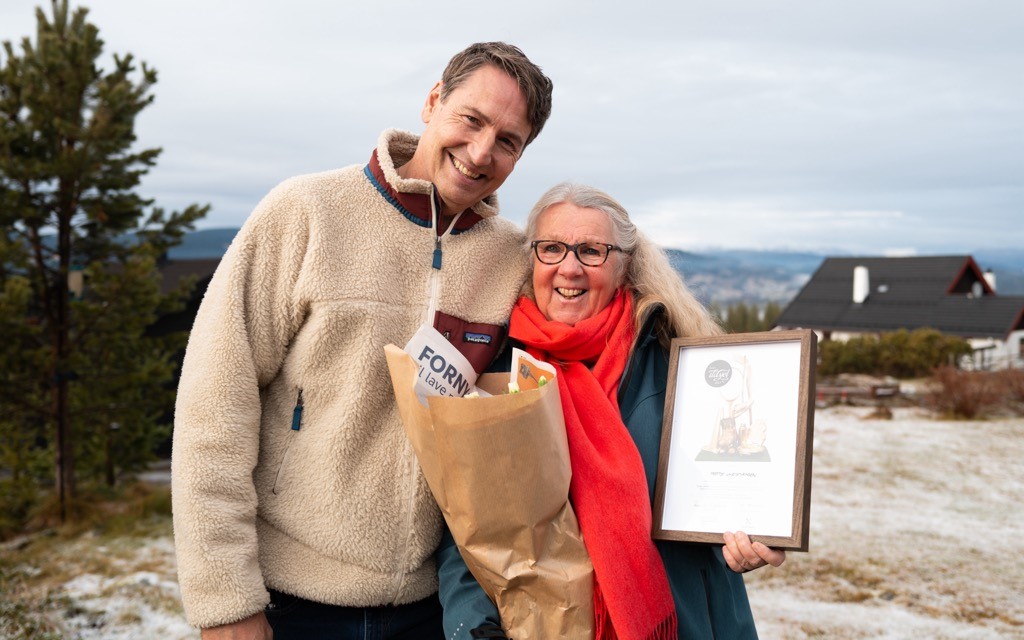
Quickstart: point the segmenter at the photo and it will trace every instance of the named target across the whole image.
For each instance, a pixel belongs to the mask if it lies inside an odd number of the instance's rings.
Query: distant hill
[[[682,273],[688,284],[702,301],[726,304],[734,302],[761,303],[769,301],[788,303],[818,268],[826,255],[808,252],[738,250],[714,250],[698,253],[669,249],[667,253],[674,267]],[[961,252],[972,256],[983,270],[991,269],[995,273],[997,292],[1004,296],[1024,296],[1024,251],[1004,249],[989,249]]]
[[[198,259],[221,258],[239,230],[238,228],[213,228],[194,231],[186,235],[181,244],[171,249],[168,253],[170,259]]]
[[[823,255],[797,252],[737,250],[719,250],[697,253],[668,249],[667,253],[672,264],[684,277],[688,285],[703,302],[725,304],[736,302],[759,303],[774,301],[785,303],[792,299],[824,259]]]
[[[684,277],[697,296],[706,303],[728,304],[733,302],[760,303],[775,301],[785,304],[791,300],[819,266],[827,255],[810,252],[740,250],[718,249],[698,253],[668,248],[667,253],[672,264]],[[982,269],[991,269],[996,273],[998,293],[1005,295],[1024,295],[1024,251],[1009,249],[990,249],[961,252],[973,256]],[[169,254],[170,259],[189,259],[220,258],[238,231],[237,227],[198,230],[187,235],[181,245],[172,249]]]

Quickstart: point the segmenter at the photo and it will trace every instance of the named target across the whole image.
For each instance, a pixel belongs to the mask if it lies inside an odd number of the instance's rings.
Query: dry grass
[[[984,418],[1001,415],[1024,415],[1024,371],[1012,369],[997,371],[963,371],[950,366],[943,366],[936,369],[932,377],[934,385],[933,391],[926,397],[926,404],[945,418],[966,419]]]
[[[161,504],[168,494],[165,488],[154,491],[147,489],[120,507],[103,506],[96,509],[105,516],[89,525],[87,520],[62,529],[49,529],[6,542],[0,548],[0,592],[4,595],[0,610],[0,638],[17,640],[151,638],[189,638],[198,636],[184,624],[177,585],[169,516],[160,508],[153,509],[139,504]]]
[[[938,420],[922,409],[896,407],[891,418],[870,418],[871,407],[833,407],[816,414],[810,553],[791,553],[782,568],[757,570],[746,577],[761,638],[771,640],[890,638],[967,639],[1024,638],[1024,560],[1015,545],[1024,535],[1024,482],[1020,462],[1024,457],[1024,418],[977,421]],[[115,640],[132,638],[195,639],[199,635],[184,624],[178,599],[169,518],[158,513],[114,526],[112,531],[50,532],[0,546],[0,638],[44,640],[67,638]]]

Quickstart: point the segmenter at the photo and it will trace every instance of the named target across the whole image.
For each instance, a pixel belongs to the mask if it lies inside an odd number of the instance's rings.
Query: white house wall
[[[991,338],[969,339],[969,343],[976,352],[975,364],[981,368],[988,369],[1024,368],[1024,361],[1021,357],[1021,344],[1024,339],[1024,331],[1016,331],[1010,333],[1006,341]]]

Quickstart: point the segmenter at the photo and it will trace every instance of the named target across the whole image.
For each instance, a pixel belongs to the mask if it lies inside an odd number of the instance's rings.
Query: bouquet
[[[423,403],[415,388],[430,369],[431,361],[413,357],[424,354],[424,347],[412,341],[405,351],[392,344],[384,348],[403,425],[428,483],[470,571],[497,606],[507,634],[516,640],[563,638],[593,638],[593,569],[568,497],[571,473],[566,435],[554,368],[519,351],[510,374],[484,374],[478,378],[470,397],[425,394]],[[430,359],[450,345],[438,334],[443,343],[428,347]]]

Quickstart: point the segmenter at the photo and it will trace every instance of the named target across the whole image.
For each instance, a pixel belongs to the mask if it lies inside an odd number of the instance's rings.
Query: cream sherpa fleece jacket
[[[286,180],[263,199],[230,246],[209,286],[190,337],[176,404],[172,472],[174,528],[180,586],[188,622],[207,628],[256,614],[269,602],[267,586],[324,603],[358,606],[410,603],[432,594],[438,586],[432,555],[439,541],[442,520],[399,421],[383,350],[385,343],[404,345],[422,322],[427,305],[435,232],[406,220],[377,190],[358,166]],[[528,269],[522,234],[513,224],[498,217],[493,196],[473,209],[485,218],[465,232],[444,238],[438,310],[472,322],[505,324]],[[401,179],[394,170],[412,156],[418,138],[392,129],[381,135],[377,154],[386,178],[397,191],[427,193],[434,187],[425,181]],[[303,403],[299,430],[291,428],[300,392]]]

